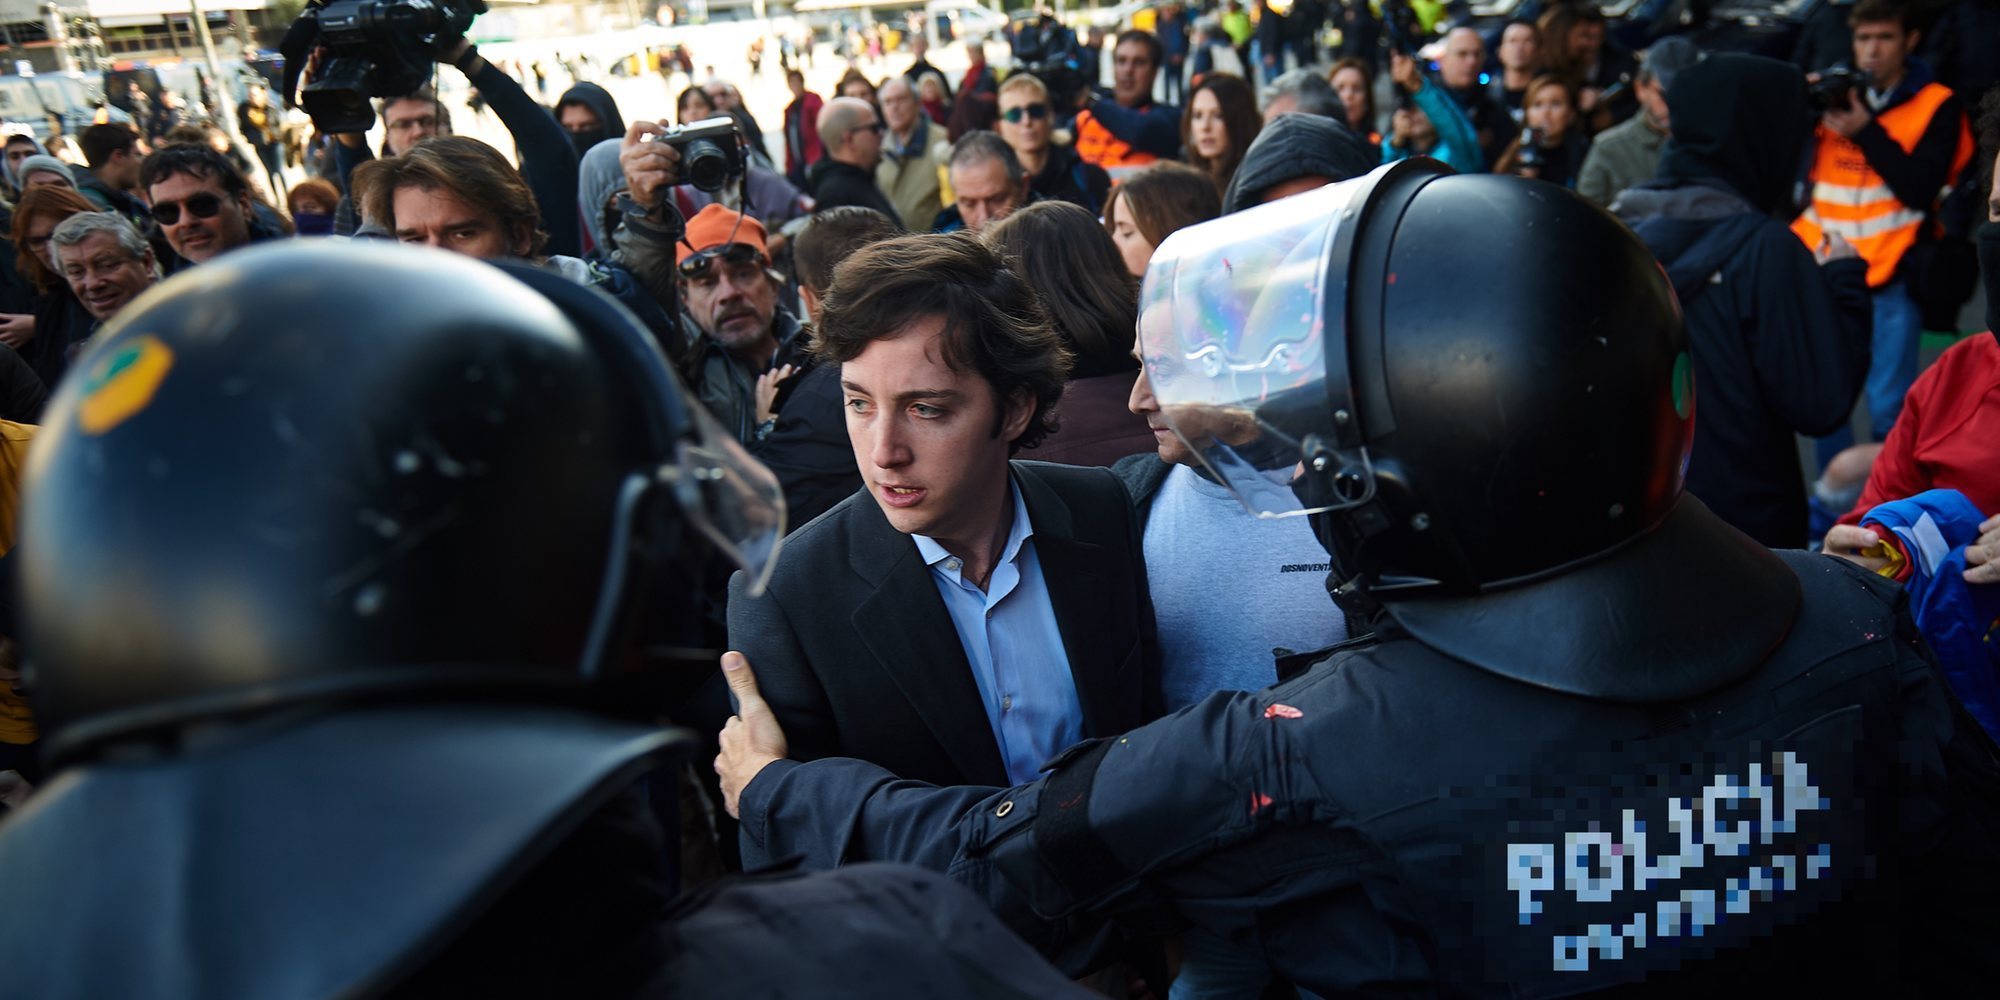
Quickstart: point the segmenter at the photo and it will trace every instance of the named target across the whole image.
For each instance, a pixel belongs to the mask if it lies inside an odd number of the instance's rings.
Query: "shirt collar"
[[[912,157],[921,154],[927,147],[929,122],[927,114],[920,111],[908,143],[891,147],[891,153],[900,159]],[[892,133],[891,138],[893,143],[894,138]]]
[[[1024,544],[1034,534],[1022,494],[1009,475],[1009,491],[1013,509],[1013,519],[1009,534],[998,563],[1010,563],[1016,560]],[[955,578],[958,572],[956,568],[945,569],[940,565],[956,558],[933,538],[918,534],[911,535],[925,564],[935,569],[943,569]]]

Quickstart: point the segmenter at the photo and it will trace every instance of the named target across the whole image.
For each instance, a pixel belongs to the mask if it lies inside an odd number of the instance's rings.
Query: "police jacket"
[[[1258,950],[1287,978],[1321,996],[1362,992],[1559,995],[1619,986],[1684,991],[1706,985],[1913,993],[1993,978],[1999,773],[1993,745],[1957,704],[1914,629],[1900,590],[1830,557],[1789,552],[1782,559],[1802,588],[1800,611],[1780,644],[1760,660],[1724,671],[1699,693],[1667,700],[1608,701],[1517,682],[1396,635],[1342,650],[1266,692],[1220,694],[1129,734],[1073,748],[1042,781],[1010,789],[932,789],[848,760],[773,764],[744,790],[745,811],[782,788],[782,807],[745,831],[746,858],[804,853],[810,866],[890,856],[952,873],[1045,950],[1063,942],[1076,915],[1121,910],[1154,920],[1163,909]]]

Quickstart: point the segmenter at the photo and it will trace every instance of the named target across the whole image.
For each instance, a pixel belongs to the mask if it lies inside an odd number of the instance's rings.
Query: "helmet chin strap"
[[[1349,557],[1348,553],[1357,553],[1364,542],[1387,527],[1387,519],[1381,515],[1376,501],[1371,500],[1357,510],[1341,512],[1338,521],[1334,512],[1321,512],[1308,515],[1308,520],[1323,548],[1327,551],[1331,568],[1326,577],[1326,588],[1334,603],[1350,616],[1365,621],[1374,621],[1382,612],[1382,605],[1368,588],[1365,574],[1358,567],[1360,559]],[[1332,473],[1309,473],[1305,479],[1306,493],[1331,489],[1324,481],[1332,479]],[[1339,540],[1343,534],[1353,536],[1351,545],[1342,545]]]

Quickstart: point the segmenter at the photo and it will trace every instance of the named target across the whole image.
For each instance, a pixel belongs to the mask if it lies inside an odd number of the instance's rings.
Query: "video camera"
[[[1041,62],[1029,65],[1024,68],[1043,83],[1048,93],[1048,100],[1057,115],[1057,125],[1076,111],[1079,96],[1091,87],[1092,80],[1086,77],[1082,61],[1076,51],[1072,50],[1052,56]]]
[[[370,98],[403,96],[419,90],[430,78],[441,40],[462,36],[476,16],[488,10],[485,0],[311,0],[290,28],[280,46],[285,59],[284,97],[288,106],[303,107],[323,133],[366,132],[376,120]],[[300,93],[298,83],[310,62],[317,70]]]
[[[1848,109],[1851,104],[1851,95],[1856,89],[1865,87],[1869,79],[1868,75],[1844,65],[1836,65],[1823,70],[1818,81],[1809,86],[1808,97],[1812,110],[1817,113],[1833,109]]]
[[[722,189],[730,177],[744,175],[746,164],[735,119],[727,116],[717,116],[695,122],[684,124],[645,136],[643,141],[658,141],[674,148],[681,154],[680,173],[687,183],[703,191],[714,192]]]

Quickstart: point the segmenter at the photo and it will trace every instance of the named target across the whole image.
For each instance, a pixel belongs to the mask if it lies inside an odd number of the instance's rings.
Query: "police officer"
[[[1317,994],[1383,991],[1554,995],[1621,986],[1918,992],[1992,974],[1999,772],[1993,746],[1962,712],[1913,628],[1900,592],[1832,558],[1760,548],[1681,491],[1696,398],[1674,294],[1642,244],[1612,218],[1550,185],[1408,163],[1178,233],[1153,256],[1139,325],[1146,373],[1176,431],[1253,512],[1310,516],[1333,559],[1335,598],[1375,620],[1377,639],[1339,649],[1263,693],[1224,693],[1128,734],[1070,749],[1035,783],[1007,790],[928,788],[854,761],[791,762],[743,663],[726,669],[743,703],[717,764],[744,822],[746,857],[805,854],[808,866],[894,857],[951,872],[1047,948],[1067,933],[1054,919],[1092,912],[1156,921],[1161,909],[1261,952],[1278,971]]]
[[[396,245],[315,243],[251,250],[162,286],[108,328],[49,412],[25,496],[20,552],[33,697],[56,776],[0,829],[0,995],[29,997],[173,997],[767,995],[834,988],[880,995],[1062,995],[1073,989],[971,897],[934,874],[889,866],[728,882],[672,904],[660,828],[641,781],[670,782],[689,735],[656,725],[632,693],[634,611],[695,580],[709,552],[767,573],[784,523],[776,483],[687,399],[642,325],[610,300],[554,275]]]

